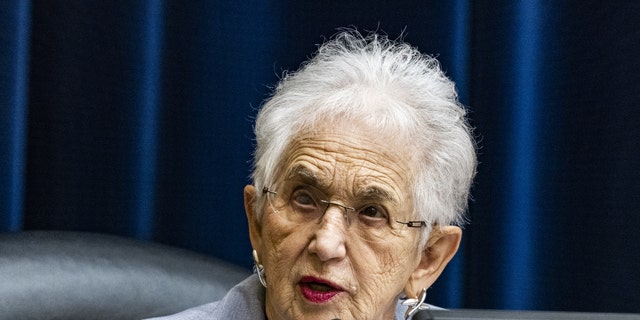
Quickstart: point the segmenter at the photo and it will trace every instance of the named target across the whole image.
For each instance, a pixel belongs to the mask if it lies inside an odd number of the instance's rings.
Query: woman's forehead
[[[331,154],[332,157],[344,157],[346,161],[350,158],[377,162],[383,166],[387,161],[404,162],[408,165],[414,153],[410,151],[409,141],[400,133],[383,132],[376,128],[360,123],[353,123],[342,121],[329,122],[300,131],[293,139],[285,152],[294,154],[302,149],[308,148],[315,152]]]
[[[411,156],[399,151],[400,147],[378,139],[374,139],[355,130],[338,130],[333,132],[321,131],[302,134],[290,144],[281,163],[281,178],[285,180],[295,180],[313,184],[326,189],[337,188],[349,190],[337,190],[368,197],[377,197],[389,200],[400,201],[399,197],[406,198],[410,188],[411,166]]]

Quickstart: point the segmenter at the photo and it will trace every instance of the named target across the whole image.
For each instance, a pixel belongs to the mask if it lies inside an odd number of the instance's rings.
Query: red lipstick
[[[299,284],[303,297],[309,301],[315,303],[324,303],[329,301],[337,294],[344,291],[341,287],[326,280],[310,276],[306,276],[301,278]]]

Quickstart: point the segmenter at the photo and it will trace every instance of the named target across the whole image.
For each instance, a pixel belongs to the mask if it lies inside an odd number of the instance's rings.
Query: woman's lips
[[[344,290],[337,285],[330,282],[326,280],[310,276],[306,276],[301,278],[299,284],[303,297],[311,302],[318,303],[324,303],[330,300],[337,294],[344,291]]]

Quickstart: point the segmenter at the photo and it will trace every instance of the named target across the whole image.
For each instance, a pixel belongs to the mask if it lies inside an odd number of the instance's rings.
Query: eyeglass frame
[[[330,201],[329,200],[319,199],[320,202],[327,205],[321,216],[322,218],[331,205],[335,205],[339,207],[343,208],[345,213],[343,215],[346,220],[347,218],[347,211],[355,211],[355,208],[339,203]],[[427,226],[426,221],[422,220],[411,220],[406,222],[395,220],[396,223],[402,224],[408,227],[413,228],[422,228]],[[277,195],[277,192],[271,190],[265,186],[262,190],[263,195],[266,194],[270,194]]]

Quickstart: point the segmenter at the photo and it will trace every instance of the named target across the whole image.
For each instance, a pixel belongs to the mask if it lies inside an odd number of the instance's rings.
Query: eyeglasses
[[[427,226],[426,222],[421,220],[403,221],[393,220],[386,207],[381,204],[372,201],[364,200],[357,201],[355,206],[351,206],[341,203],[329,201],[329,197],[316,187],[305,184],[301,184],[294,187],[286,186],[279,189],[272,189],[264,186],[263,191],[275,212],[294,224],[305,225],[311,223],[319,223],[330,206],[336,206],[341,209],[348,228],[364,240],[377,242],[389,240],[389,236],[398,236],[408,228],[422,228]]]

